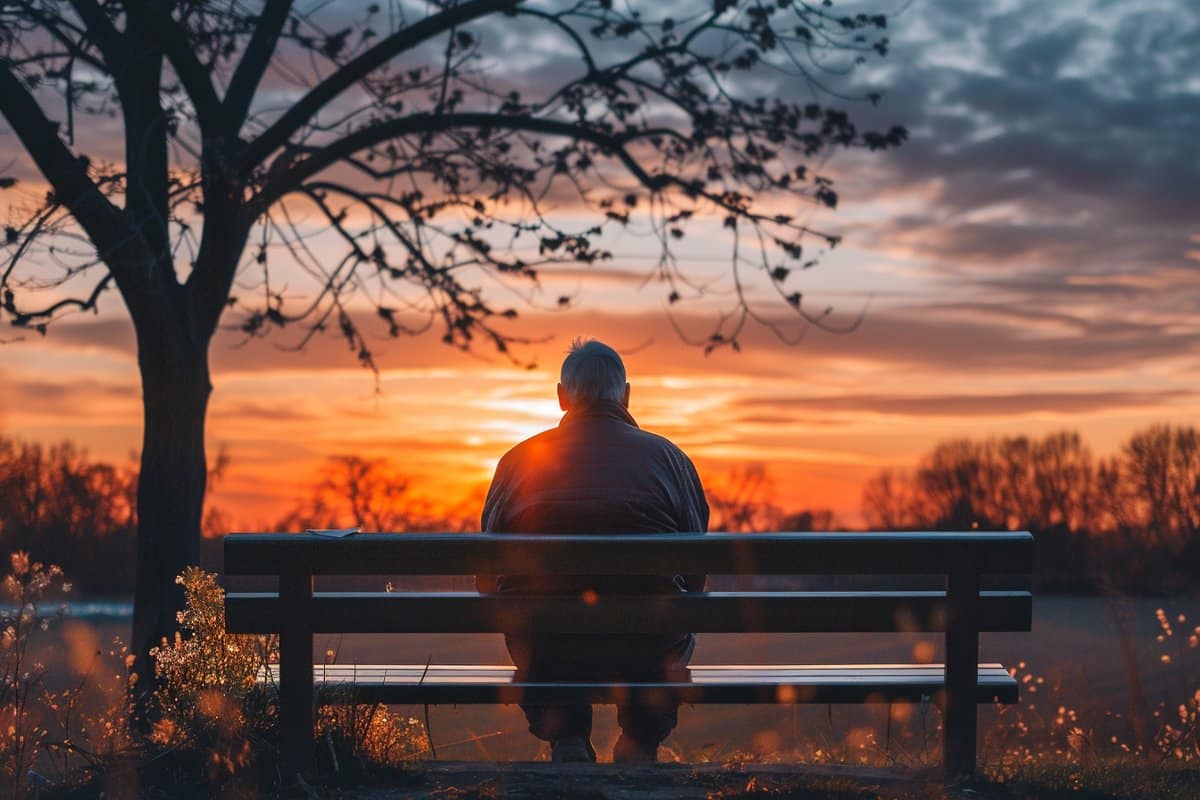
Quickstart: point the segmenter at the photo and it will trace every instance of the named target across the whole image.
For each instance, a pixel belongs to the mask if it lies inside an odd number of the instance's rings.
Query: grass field
[[[1171,710],[1196,687],[1196,675],[1162,664],[1163,646],[1155,642],[1161,628],[1154,611],[1162,607],[1173,621],[1182,613],[1189,622],[1177,627],[1190,629],[1200,621],[1200,598],[1106,600],[1092,597],[1040,597],[1036,599],[1033,632],[1026,634],[987,634],[982,637],[981,658],[1018,667],[1031,676],[1019,711],[1028,725],[1040,722],[1052,730],[1060,707],[1072,712],[1091,741],[1109,744],[1113,736],[1132,745],[1137,736],[1129,716],[1139,690],[1150,715],[1161,705]],[[792,759],[915,763],[938,756],[937,711],[923,717],[921,708],[899,707],[891,710],[890,740],[887,707],[819,706],[781,707],[709,706],[681,708],[679,727],[666,743],[668,757],[691,762],[737,759],[783,761]],[[758,636],[707,635],[700,637],[694,663],[863,663],[941,659],[939,636],[834,634]],[[440,757],[455,759],[528,760],[544,756],[544,747],[527,733],[524,719],[518,707],[484,707],[430,708],[432,734]],[[509,663],[501,636],[406,636],[353,635],[342,637],[318,637],[314,647],[319,662],[332,649],[342,663]],[[74,621],[60,630],[63,637],[49,661],[65,677],[67,663],[85,661],[97,647],[126,632],[124,624],[110,623],[89,627]],[[593,738],[603,758],[617,735],[613,707],[598,707]],[[1129,641],[1137,651],[1126,661],[1113,616],[1118,608],[1126,615]],[[1001,712],[985,707],[981,712],[981,729],[993,728]],[[424,709],[408,708],[406,712],[423,719]]]

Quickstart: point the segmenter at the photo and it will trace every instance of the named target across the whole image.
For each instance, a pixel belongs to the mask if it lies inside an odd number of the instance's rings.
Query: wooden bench
[[[969,533],[816,533],[547,536],[464,534],[359,534],[338,540],[310,534],[230,534],[224,541],[224,566],[227,576],[276,576],[278,592],[227,592],[225,604],[227,630],[232,633],[280,634],[280,664],[272,669],[278,681],[282,752],[288,775],[305,768],[312,758],[314,691],[352,684],[354,701],[405,704],[480,704],[577,701],[612,703],[616,699],[671,692],[687,703],[850,703],[934,700],[945,712],[945,766],[955,776],[975,769],[978,703],[1017,703],[1019,685],[1000,664],[978,664],[980,632],[1031,630],[1032,594],[1025,590],[981,591],[982,574],[1016,576],[1025,583],[1032,571],[1032,536],[1027,532]],[[663,683],[518,683],[511,666],[371,665],[313,666],[313,634],[333,633],[577,632],[582,629],[604,634],[690,631],[698,633],[945,632],[945,664],[697,666]],[[520,597],[461,592],[314,592],[314,577],[372,575],[579,574],[648,575],[678,573],[717,575],[944,575],[944,591],[762,591],[710,592],[662,596]]]

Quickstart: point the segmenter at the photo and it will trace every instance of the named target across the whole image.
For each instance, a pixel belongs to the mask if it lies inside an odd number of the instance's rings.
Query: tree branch
[[[71,0],[71,4],[87,28],[89,38],[95,41],[103,56],[105,64],[115,80],[119,83],[122,79],[127,63],[120,35],[109,18],[94,0]]]
[[[100,72],[104,72],[110,69],[103,59],[89,52],[85,46],[86,32],[59,16],[50,16],[35,8],[28,8],[27,12],[30,18],[40,24],[47,34],[66,48],[66,54],[37,53],[22,61],[12,60],[11,65],[20,66],[26,63],[38,63],[48,56],[53,57],[74,57],[90,65]],[[71,34],[79,37],[78,41],[72,39]]]
[[[232,203],[228,197],[210,203],[211,220],[206,219],[193,269],[185,283],[185,292],[193,320],[202,335],[210,336],[215,329],[226,304],[232,282],[249,233],[252,217],[246,216],[240,204]]]
[[[326,104],[392,58],[460,25],[495,12],[513,10],[521,0],[473,0],[426,18],[387,37],[349,62],[309,91],[265,131],[250,143],[243,154],[243,170],[249,171],[258,165],[272,152],[281,146]]]
[[[247,116],[248,111],[259,84],[268,67],[283,28],[289,16],[294,0],[268,0],[248,44],[245,52],[235,71],[224,99],[223,106],[234,130],[239,131]]]
[[[424,112],[366,126],[315,151],[311,155],[268,180],[255,202],[261,212],[309,177],[363,149],[399,136],[421,133],[433,133],[458,128],[485,128],[548,134],[591,143],[611,152],[642,185],[655,192],[670,182],[665,176],[651,176],[624,147],[628,141],[645,136],[647,132],[639,131],[627,136],[611,134],[597,129],[566,122],[523,115],[512,115],[482,112],[439,114]]]
[[[69,210],[101,252],[114,248],[118,242],[119,231],[124,229],[122,214],[103,194],[87,173],[86,162],[75,156],[60,139],[57,124],[48,119],[32,95],[11,69],[7,60],[0,60],[0,110],[43,175],[53,188],[56,201]]]
[[[196,110],[198,124],[203,132],[226,132],[227,127],[224,110],[210,78],[210,72],[198,59],[187,32],[170,15],[150,6],[146,0],[124,0],[129,11],[137,11],[150,31],[154,34],[158,46],[167,57],[184,87]]]
[[[32,318],[50,318],[59,310],[73,306],[82,311],[94,309],[100,295],[106,290],[113,279],[113,274],[109,271],[95,286],[87,298],[68,298],[62,299],[44,308],[35,311],[19,310],[11,302],[6,305],[6,310],[15,315],[14,324],[20,327],[25,327]]]

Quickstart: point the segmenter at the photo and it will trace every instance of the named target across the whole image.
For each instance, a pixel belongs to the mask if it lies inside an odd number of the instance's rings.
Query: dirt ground
[[[903,798],[936,797],[950,800],[980,797],[969,789],[945,791],[936,775],[905,771],[846,767],[767,765],[693,765],[661,764],[652,766],[624,767],[609,764],[567,765],[527,762],[485,764],[474,762],[437,762],[413,775],[412,785],[335,790],[333,796],[343,800],[705,800],[740,800],[744,798],[828,798],[835,800],[899,800]]]

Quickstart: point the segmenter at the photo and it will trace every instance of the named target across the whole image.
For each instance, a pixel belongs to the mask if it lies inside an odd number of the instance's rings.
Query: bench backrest
[[[1033,539],[1027,532],[971,533],[814,533],[551,536],[435,534],[361,534],[338,540],[311,534],[244,534],[225,537],[225,572],[231,576],[277,576],[278,592],[226,593],[226,628],[232,632],[280,634],[279,684],[281,748],[290,769],[307,761],[313,745],[313,634],[328,632],[575,632],[584,627],[599,633],[680,632],[945,632],[944,688],[938,692],[945,715],[946,764],[955,773],[970,772],[976,760],[978,660],[980,631],[1028,631],[1032,623],[1032,603],[1029,591],[980,591],[984,573],[1028,577],[1032,572]],[[313,592],[314,575],[660,575],[677,573],[719,575],[944,575],[945,591],[715,592],[646,596],[590,596],[525,597],[458,592]]]
[[[310,632],[576,632],[582,627],[599,633],[698,632],[935,632],[959,625],[974,631],[1028,631],[1032,620],[1032,596],[1025,590],[980,591],[981,575],[1030,576],[1033,538],[1026,532],[931,533],[815,533],[614,535],[360,534],[337,540],[312,534],[233,534],[225,538],[225,573],[231,576],[279,576],[279,592],[229,593],[226,603],[228,629],[233,632],[275,633],[301,615]],[[947,589],[927,591],[832,591],[810,592],[766,590],[651,596],[520,597],[459,592],[311,592],[314,575],[416,575],[541,574],[659,575],[676,573],[726,575],[945,575]]]

